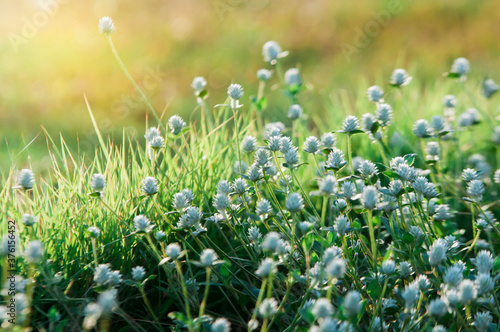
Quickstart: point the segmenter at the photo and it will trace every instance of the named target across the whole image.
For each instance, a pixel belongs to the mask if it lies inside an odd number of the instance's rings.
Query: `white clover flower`
[[[273,298],[269,298],[271,299],[264,299],[261,303],[259,307],[258,311],[261,317],[266,318],[270,318],[274,316],[278,311],[278,305],[277,301]]]
[[[165,250],[166,255],[169,259],[174,260],[179,259],[182,253],[182,251],[181,246],[177,243],[172,243],[168,245]]]
[[[207,82],[205,78],[199,76],[194,78],[191,84],[191,87],[197,92],[204,90],[207,84]]]
[[[304,143],[304,151],[308,153],[312,154],[316,153],[319,149],[321,144],[319,140],[314,136],[311,136],[307,138]]]
[[[157,150],[162,149],[165,143],[165,139],[164,138],[160,136],[156,136],[150,141],[150,145],[152,149]]]
[[[304,208],[304,201],[300,193],[291,193],[287,199],[286,204],[286,208],[289,212],[294,213],[298,212]]]
[[[366,132],[370,132],[377,121],[377,120],[373,114],[369,113],[366,113],[362,115],[361,120],[361,126],[362,130]]]
[[[390,275],[394,273],[396,269],[396,265],[393,259],[387,259],[382,263],[381,268],[382,273],[387,274],[385,275]]]
[[[332,277],[333,278],[341,279],[344,275],[346,270],[346,263],[344,259],[337,257],[336,257],[326,266],[325,270],[328,276]]]
[[[409,84],[412,78],[407,73],[404,69],[395,69],[391,75],[390,84],[399,87],[405,86]]]
[[[477,277],[475,281],[475,284],[479,294],[481,295],[490,293],[494,288],[495,283],[490,275],[485,273],[480,273]]]
[[[482,195],[483,195],[485,191],[484,184],[481,180],[473,180],[468,183],[467,192],[467,194],[472,198],[477,201],[481,201],[482,199]]]
[[[282,50],[282,49],[279,44],[275,41],[268,41],[263,45],[262,52],[263,57],[265,62],[268,62],[272,64],[275,64],[277,60],[278,59],[287,55]]]
[[[447,220],[451,218],[452,217],[452,213],[450,213],[450,209],[449,205],[445,204],[441,204],[436,207],[433,216],[434,220]]]
[[[446,259],[447,246],[445,240],[440,238],[439,238],[431,245],[430,249],[427,253],[429,257],[429,263],[433,266],[439,265],[440,263]]]
[[[252,182],[256,182],[263,178],[264,176],[263,172],[261,167],[260,167],[256,164],[252,164],[248,169],[247,173],[248,179]]]
[[[329,300],[325,298],[320,298],[315,301],[315,302],[311,311],[314,316],[318,318],[322,318],[324,319],[329,317],[333,314],[334,308],[330,300]]]
[[[323,193],[328,194],[332,194],[336,191],[337,182],[334,176],[332,175],[327,175],[322,179],[320,180],[319,185],[319,190]]]
[[[428,142],[425,148],[425,152],[427,153],[426,158],[428,160],[439,160],[440,148],[439,144],[436,142]]]
[[[367,93],[368,100],[372,102],[380,102],[384,95],[384,92],[380,86],[376,85],[375,85],[368,88],[366,93]]]
[[[372,162],[368,160],[364,160],[358,165],[357,169],[363,179],[368,179],[378,174],[378,170],[375,164]]]
[[[447,108],[452,108],[456,107],[457,101],[456,97],[453,95],[446,95],[443,97],[442,104]]]
[[[248,236],[250,240],[256,243],[260,243],[261,239],[262,239],[262,235],[258,227],[257,226],[253,226],[249,228],[248,232]]]
[[[347,163],[346,159],[345,161],[344,153],[340,150],[334,147],[328,156],[328,158],[326,164],[326,168],[334,169],[335,170],[339,170],[344,167]]]
[[[99,237],[101,233],[101,231],[98,227],[92,226],[88,228],[87,231],[90,235],[94,239]]]
[[[37,264],[41,262],[43,258],[44,254],[44,248],[43,244],[39,241],[38,240],[34,240],[29,242],[23,254],[23,255],[28,263]]]
[[[105,177],[101,174],[97,173],[95,174],[93,174],[91,178],[91,188],[93,191],[94,192],[102,192],[104,189],[106,185]]]
[[[430,285],[430,283],[428,278],[426,275],[420,274],[415,278],[414,283],[419,286],[420,291],[424,292],[429,289]]]
[[[495,83],[493,79],[489,78],[482,80],[482,89],[483,95],[487,98],[491,98],[491,96],[495,94],[499,89],[500,88],[498,84]]]
[[[393,115],[392,108],[389,104],[383,103],[377,104],[377,108],[375,114],[377,119],[382,127],[388,126],[391,123]]]
[[[188,207],[189,205],[190,204],[188,199],[183,193],[179,192],[179,193],[174,194],[172,202],[173,207],[177,210],[180,211]]]
[[[189,207],[185,209],[185,214],[181,216],[182,222],[182,223],[185,227],[182,228],[189,228],[198,225],[202,217],[202,213],[198,207]]]
[[[413,269],[410,262],[404,261],[400,263],[397,269],[401,277],[405,279],[409,277],[413,272]]]
[[[342,256],[342,249],[336,246],[332,246],[326,249],[325,249],[322,257],[322,261],[325,266],[329,265],[334,259],[343,257]]]
[[[213,332],[229,332],[230,330],[230,322],[225,318],[218,318],[211,324],[210,331]]]
[[[438,115],[431,117],[430,127],[436,132],[439,132],[445,129],[445,120],[442,116]]]
[[[234,189],[235,193],[239,195],[243,195],[246,191],[246,187],[247,185],[244,179],[242,178],[238,178],[234,180],[232,187]]]
[[[295,120],[301,118],[303,114],[303,109],[300,105],[296,104],[294,104],[290,106],[288,110],[288,118],[292,119],[290,120]]]
[[[240,162],[241,164],[241,174],[247,173],[246,172],[248,167],[244,161],[238,162],[240,161],[236,161],[233,167],[233,172],[236,173],[240,173]]]
[[[246,153],[247,154],[249,154],[253,152],[257,149],[257,139],[254,137],[250,135],[248,136],[247,136],[242,140],[241,147],[242,151]]]
[[[263,198],[257,202],[256,207],[256,214],[261,216],[264,215],[269,214],[272,212],[272,208],[271,203],[267,200]]]
[[[257,72],[257,77],[259,80],[264,82],[270,79],[272,75],[272,73],[270,70],[264,69],[259,69]]]
[[[411,283],[410,284],[406,286],[402,293],[402,296],[405,302],[406,308],[409,309],[413,308],[414,305],[417,301],[419,297],[419,290],[418,288],[415,284]]]
[[[376,206],[378,202],[379,197],[379,193],[377,188],[374,186],[366,186],[363,190],[361,196],[361,200],[365,208],[371,210],[375,209]]]
[[[351,225],[348,219],[345,215],[341,215],[335,220],[333,228],[342,238],[348,232]]]
[[[202,266],[206,268],[211,267],[218,258],[218,257],[214,250],[213,250],[209,248],[208,249],[204,249],[201,255],[200,256],[200,262]]]
[[[95,302],[91,302],[84,308],[84,312],[85,318],[83,324],[84,329],[90,330],[93,329],[101,315],[102,315],[102,310],[100,306],[96,303]]]
[[[281,142],[281,137],[279,136],[273,136],[269,138],[268,143],[268,147],[271,151],[275,152],[280,150]]]
[[[484,273],[489,274],[492,269],[494,265],[494,260],[491,253],[485,250],[480,250],[476,256],[476,258],[471,260],[475,266],[479,274],[480,273]]]
[[[98,27],[101,34],[109,35],[112,34],[115,30],[114,23],[112,19],[110,17],[106,16],[104,17],[103,17],[99,20]]]
[[[476,299],[477,295],[477,290],[476,286],[473,281],[469,280],[470,279],[465,279],[460,283],[459,288],[459,292],[460,302],[464,304],[466,304]]]
[[[94,282],[98,285],[104,285],[108,283],[111,273],[111,271],[108,264],[101,264],[96,267],[96,268],[94,272],[94,278],[93,276]]]
[[[427,191],[428,185],[429,182],[428,182],[427,178],[420,176],[419,176],[412,182],[412,186],[416,193],[423,195]]]
[[[470,70],[470,65],[469,60],[463,57],[458,57],[454,62],[451,68],[451,73],[458,74],[459,76],[463,76],[467,74]]]
[[[111,287],[115,287],[119,285],[122,281],[122,276],[119,271],[115,270],[117,271],[112,271],[109,275],[108,283]]]
[[[144,136],[147,141],[151,141],[154,137],[158,136],[162,135],[161,134],[158,128],[154,127],[148,128]]]
[[[357,193],[356,187],[355,187],[354,183],[347,181],[345,182],[343,182],[341,186],[341,193],[344,198],[348,200],[351,200]]]
[[[101,293],[98,298],[98,302],[97,302],[102,310],[103,315],[110,315],[117,307],[118,306],[116,300],[117,294],[117,290],[115,289],[110,289],[112,290],[107,290]]]
[[[470,181],[479,179],[479,175],[476,170],[471,168],[466,168],[468,169],[464,169],[462,173],[462,179],[466,182],[470,182]]]
[[[244,94],[242,86],[239,84],[232,84],[228,87],[227,92],[228,96],[234,101],[236,101],[242,98],[243,94]]]
[[[300,85],[302,84],[302,80],[299,69],[295,68],[291,68],[287,70],[284,75],[284,80],[287,85]]]
[[[280,245],[281,236],[276,232],[269,232],[264,238],[262,244],[262,249],[267,252],[276,253]]]
[[[142,180],[141,190],[147,195],[153,195],[157,193],[158,192],[158,188],[157,181],[155,178],[151,177],[147,177]]]
[[[288,137],[285,136],[280,138],[280,152],[284,154],[289,151],[289,150],[294,148],[292,140]]]
[[[22,217],[22,223],[26,226],[30,227],[37,223],[38,221],[36,217],[30,214],[24,214]]]
[[[224,211],[230,206],[231,202],[230,198],[228,195],[224,194],[217,194],[214,196],[213,205],[219,212]]]
[[[477,332],[486,332],[493,321],[493,319],[489,312],[479,312],[475,315],[473,324],[475,327]]]
[[[220,180],[217,186],[217,192],[218,194],[222,194],[229,195],[232,191],[232,187],[230,183],[226,180]]]
[[[357,117],[350,115],[344,119],[344,120],[342,124],[342,131],[346,133],[349,133],[354,131],[358,129],[359,125],[359,121]]]
[[[350,317],[356,316],[360,311],[361,309],[361,297],[359,292],[357,291],[351,291],[346,294],[342,303],[343,306],[345,311],[345,314]]]
[[[442,299],[438,298],[429,302],[427,308],[430,315],[440,317],[446,314],[448,310],[446,304]]]
[[[19,186],[26,190],[29,189],[33,188],[34,180],[34,173],[29,169],[22,169],[18,174],[17,178],[17,182]]]
[[[417,175],[415,168],[406,164],[399,164],[395,170],[393,171],[400,176],[403,181],[409,182],[414,181]]]
[[[495,171],[494,176],[494,182],[498,184],[500,183],[500,169],[499,169]]]
[[[186,124],[180,116],[176,115],[170,117],[168,121],[169,128],[171,129],[171,133],[175,135],[178,135],[182,130]]]
[[[265,141],[266,140],[270,139],[272,137],[277,136],[281,136],[282,133],[285,129],[285,125],[281,122],[275,122],[271,123],[265,124],[263,137]]]
[[[327,133],[324,133],[321,138],[321,144],[327,149],[331,149],[335,146],[336,142],[336,139],[334,134],[332,133]]]
[[[456,287],[462,282],[463,278],[463,268],[464,267],[459,264],[454,264],[454,265],[448,268],[445,273],[443,279],[444,282],[449,285],[453,287]]]
[[[150,221],[148,218],[143,215],[137,215],[134,219],[134,225],[137,232],[141,232],[148,233],[154,228],[154,226]]]
[[[264,166],[269,162],[270,158],[270,156],[268,150],[264,149],[258,149],[255,153],[255,163],[259,166]]]
[[[271,258],[265,258],[261,263],[259,267],[256,272],[257,275],[263,278],[266,278],[273,274],[277,271],[276,264]]]
[[[132,274],[132,278],[136,281],[141,281],[144,277],[146,272],[143,266],[137,266],[133,268],[132,268],[131,272]]]
[[[420,137],[420,138],[424,137],[429,134],[429,124],[426,120],[420,119],[415,122],[413,129],[413,131],[416,137]]]

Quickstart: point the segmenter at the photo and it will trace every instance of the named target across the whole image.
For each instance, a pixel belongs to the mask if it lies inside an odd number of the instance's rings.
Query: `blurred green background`
[[[374,84],[386,85],[392,70],[399,67],[407,69],[421,90],[443,81],[441,74],[449,69],[453,60],[461,55],[471,60],[472,76],[478,80],[489,74],[498,81],[500,20],[500,0],[467,1],[463,0],[421,1],[386,0],[327,1],[269,0],[151,0],[147,1],[117,0],[0,0],[0,32],[3,37],[0,43],[0,166],[4,171],[13,163],[23,166],[32,158],[41,167],[49,163],[42,126],[55,138],[61,133],[74,149],[79,141],[83,151],[91,152],[96,142],[83,96],[87,96],[103,134],[119,138],[123,127],[133,127],[142,135],[146,119],[146,107],[119,68],[104,37],[98,34],[97,23],[101,16],[111,16],[115,22],[114,43],[132,75],[143,89],[158,112],[166,109],[165,118],[175,113],[194,120],[199,114],[192,114],[196,104],[190,84],[194,76],[207,77],[211,105],[223,102],[227,85],[233,82],[241,83],[249,97],[257,88],[256,70],[268,65],[262,61],[261,47],[267,40],[276,40],[291,54],[283,61],[285,68],[298,66],[310,88],[307,92],[308,113],[316,115],[328,112],[328,101],[335,102],[332,94],[341,93],[354,101],[365,88]],[[267,109],[266,116],[273,121],[285,112],[288,104],[278,101]],[[339,123],[331,123],[331,130],[338,128]],[[355,109],[358,115],[367,111]],[[21,150],[31,141],[29,149]]]

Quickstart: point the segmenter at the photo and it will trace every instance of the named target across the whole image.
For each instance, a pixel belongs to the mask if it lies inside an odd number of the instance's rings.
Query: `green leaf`
[[[416,157],[416,154],[408,154],[403,157],[408,165],[412,166],[414,162]]]
[[[367,289],[367,293],[369,294],[372,299],[377,299],[380,297],[382,290],[381,284],[375,279],[373,279],[368,285]]]
[[[303,248],[306,253],[309,253],[314,243],[314,237],[313,233],[309,233],[303,238],[302,243]]]
[[[228,267],[227,264],[222,264],[218,269],[219,272],[222,277],[226,278],[230,276],[230,272]]]
[[[88,196],[93,197],[100,197],[101,195],[101,193],[99,192],[95,192],[88,194]]]
[[[402,239],[404,243],[409,244],[413,243],[415,239],[415,238],[411,233],[407,232],[403,235]]]

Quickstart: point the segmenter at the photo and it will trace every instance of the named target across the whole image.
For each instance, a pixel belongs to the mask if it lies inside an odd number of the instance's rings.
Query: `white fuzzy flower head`
[[[143,233],[147,233],[151,231],[154,227],[148,218],[143,215],[137,215],[134,219],[134,225],[137,232]]]
[[[191,87],[197,92],[204,90],[207,84],[207,82],[205,78],[199,76],[194,78],[191,84]]]
[[[262,243],[262,249],[267,252],[276,253],[280,245],[281,237],[278,232],[269,232],[264,238],[263,242]]]
[[[420,137],[420,138],[424,137],[429,134],[429,125],[427,121],[422,119],[415,121],[415,123],[413,129],[413,131],[416,137]]]
[[[343,302],[343,306],[345,311],[345,314],[350,317],[356,316],[360,311],[361,309],[361,297],[359,292],[357,291],[349,291],[344,298]]]
[[[131,273],[132,271],[132,278],[136,281],[141,281],[144,277],[146,272],[144,268],[145,267],[139,266],[135,266],[137,267],[132,268]]]
[[[230,330],[230,322],[225,318],[218,318],[211,324],[210,331],[213,332],[229,332]]]
[[[374,102],[378,102],[383,98],[384,94],[384,92],[380,86],[376,85],[372,86],[367,89],[367,96],[369,101]]]
[[[36,224],[38,221],[36,217],[30,214],[24,214],[22,217],[22,223],[26,226],[30,227]]]
[[[477,295],[477,288],[473,281],[472,281],[468,279],[464,279],[460,284],[458,288],[459,290],[460,303],[467,304],[471,302],[476,299]]]
[[[440,263],[446,259],[446,254],[448,247],[447,249],[446,241],[443,239],[439,238],[431,245],[430,249],[427,253],[429,257],[429,263],[433,266],[439,265]]]
[[[498,84],[496,84],[494,80],[490,78],[489,78],[482,80],[482,89],[483,95],[487,98],[491,98],[491,96],[495,94],[500,88]]]
[[[269,161],[270,160],[269,151],[265,149],[258,149],[255,153],[255,163],[259,166],[265,166]]]
[[[446,314],[448,309],[446,303],[442,299],[438,298],[429,302],[427,309],[430,315],[440,317]]]
[[[164,138],[160,136],[156,136],[150,141],[150,145],[152,149],[157,150],[162,149],[165,143],[165,139]]]
[[[261,303],[259,307],[258,311],[261,317],[266,318],[270,318],[274,316],[278,311],[278,305],[277,301],[273,298],[269,298],[271,299],[264,299]]]
[[[259,267],[256,272],[257,275],[263,278],[266,278],[273,274],[277,271],[276,264],[271,258],[265,258],[261,263]]]
[[[478,295],[479,293],[481,295],[490,293],[494,288],[495,283],[490,275],[485,273],[480,273],[477,277],[475,281],[476,287],[478,291]]]
[[[180,116],[176,115],[174,115],[168,120],[168,124],[172,134],[177,135],[180,133],[186,124]]]
[[[257,72],[257,77],[259,80],[264,82],[270,79],[272,75],[272,73],[270,70],[264,69],[259,69]]]
[[[393,115],[392,108],[389,104],[383,103],[381,103],[377,105],[377,109],[375,113],[377,119],[382,127],[386,127],[387,126],[391,123]]]
[[[286,208],[289,212],[294,213],[298,212],[304,208],[304,201],[302,197],[299,193],[291,193],[287,199],[286,204]]]
[[[148,128],[144,136],[147,141],[151,141],[154,137],[160,136],[161,134],[158,128],[154,127]]]
[[[386,259],[382,264],[381,269],[382,273],[387,274],[385,275],[390,275],[394,273],[396,268],[396,264],[395,264],[394,260],[390,259]]]
[[[290,68],[285,72],[284,77],[285,83],[288,85],[300,85],[302,84],[302,80],[299,69],[295,68]]]
[[[335,221],[333,226],[335,231],[342,237],[348,232],[351,225],[350,224],[349,219],[344,215],[340,215]]]
[[[334,134],[332,133],[327,133],[329,132],[322,134],[321,141],[322,145],[327,149],[331,149],[335,146],[336,142],[336,138]]]
[[[94,192],[102,192],[104,189],[106,185],[106,181],[104,176],[102,174],[96,173],[97,174],[93,174],[91,180],[91,188],[93,191]]]
[[[391,75],[390,84],[394,86],[400,87],[408,85],[412,79],[404,69],[395,69]]]
[[[38,240],[34,240],[29,242],[23,254],[25,258],[28,263],[37,264],[41,262],[43,258],[44,254],[44,248],[43,244],[39,241]]]
[[[316,300],[313,306],[312,311],[313,315],[318,318],[322,318],[324,319],[329,317],[333,314],[334,308],[330,300],[329,300],[325,298],[321,298],[317,300]]]
[[[363,190],[361,196],[361,200],[365,208],[369,210],[373,210],[376,206],[379,198],[379,193],[376,187],[374,186],[366,186]]]
[[[427,153],[426,159],[429,160],[439,160],[440,148],[438,143],[436,142],[428,142],[425,148],[425,152]]]
[[[213,250],[209,248],[208,249],[204,249],[201,255],[200,256],[200,262],[202,266],[206,268],[211,267],[218,258],[217,255],[214,250]]]
[[[240,173],[240,163],[241,165],[241,174],[247,173],[246,172],[248,167],[246,163],[244,161],[238,162],[240,161],[236,161],[233,167],[233,172],[236,173]]]
[[[326,167],[330,169],[339,170],[344,167],[347,163],[346,159],[345,161],[344,153],[340,150],[336,148],[333,148],[329,155],[326,163]]]
[[[214,196],[213,205],[218,211],[222,213],[221,211],[226,211],[229,206],[230,206],[231,202],[230,198],[228,195],[220,193],[219,193]]]
[[[330,278],[335,278],[340,279],[344,276],[346,269],[346,263],[344,259],[337,257],[336,257],[326,266],[325,270],[328,276],[332,277]]]
[[[256,209],[256,214],[261,216],[264,215],[268,214],[272,212],[272,208],[271,203],[267,200],[263,198],[257,202]]]
[[[104,17],[103,17],[99,20],[98,27],[101,34],[109,35],[112,34],[115,30],[114,23],[112,19],[110,17],[106,16]]]
[[[255,151],[257,147],[257,139],[254,137],[250,135],[248,136],[247,136],[243,139],[241,144],[241,148],[244,153],[249,154]]]
[[[315,153],[319,150],[321,142],[314,136],[311,136],[307,138],[304,143],[304,151],[308,153],[313,154]]]
[[[166,240],[166,233],[163,231],[160,230],[155,233],[155,239],[158,241],[162,241]]]
[[[470,70],[470,65],[469,60],[463,57],[460,57],[455,60],[451,68],[451,72],[460,76],[463,76],[467,74]]]
[[[486,332],[493,321],[493,318],[489,312],[479,312],[475,315],[474,319],[474,323],[473,324],[476,329],[477,332]]]
[[[359,125],[359,121],[357,117],[356,116],[348,115],[344,120],[342,124],[342,131],[346,133],[349,133],[358,129]]]
[[[252,164],[248,169],[247,174],[249,180],[254,183],[258,181],[264,177],[262,170],[263,169],[256,164]]]
[[[455,96],[453,95],[445,95],[442,101],[443,106],[444,106],[447,108],[452,108],[456,107],[457,101]]]
[[[419,290],[418,288],[415,284],[411,283],[407,285],[402,293],[402,296],[405,302],[407,310],[413,308],[419,297]]]
[[[494,176],[494,182],[498,184],[500,184],[500,169],[499,169],[495,171]]]
[[[262,52],[263,58],[265,62],[270,62],[268,63],[275,64],[277,60],[278,59],[282,57],[283,57],[283,53],[282,49],[279,44],[275,41],[268,41],[263,45]]]
[[[117,287],[122,281],[122,276],[119,271],[112,271],[109,275],[108,284],[112,287]]]
[[[233,100],[237,100],[241,99],[244,93],[243,90],[242,86],[239,84],[232,84],[228,87],[227,92],[228,96]]]
[[[479,175],[477,171],[476,170],[471,168],[467,168],[462,171],[462,179],[467,183],[473,180],[475,180],[479,179]]]
[[[107,290],[101,293],[98,298],[98,303],[104,315],[111,315],[111,314],[117,307],[118,306],[116,300],[117,294],[117,290],[115,289],[110,289],[112,290]]]
[[[151,177],[147,177],[142,180],[141,190],[147,195],[153,195],[157,193],[158,189],[157,181],[155,178]]]
[[[90,236],[90,237],[94,238],[94,239],[99,237],[101,233],[101,231],[98,227],[92,226],[88,228],[87,231]]]
[[[25,190],[33,188],[34,178],[34,173],[29,169],[22,169],[18,174],[17,178],[17,182],[19,186],[23,188]]]
[[[182,252],[181,246],[177,243],[172,243],[168,245],[165,250],[166,255],[169,259],[174,260],[178,259],[181,256]]]
[[[401,277],[405,279],[409,277],[413,272],[413,270],[410,262],[404,261],[400,263],[398,267],[398,271]]]
[[[96,268],[94,272],[94,282],[98,285],[104,285],[108,283],[111,273],[111,271],[108,264],[101,264],[96,267]]]
[[[364,161],[360,162],[357,168],[358,172],[359,172],[361,177],[365,179],[368,179],[378,174],[378,170],[375,164],[372,162],[368,160],[362,160]]]
[[[290,106],[288,110],[288,118],[292,119],[290,120],[295,120],[301,118],[303,114],[303,109],[300,105],[296,104],[294,104]]]
[[[377,121],[377,120],[373,114],[369,113],[366,113],[362,115],[361,120],[361,126],[362,130],[366,132],[370,132]]]
[[[337,183],[336,178],[332,175],[327,175],[322,179],[320,180],[319,185],[319,189],[322,193],[327,194],[329,195],[334,193],[336,189]]]
[[[102,310],[100,306],[96,303],[95,302],[91,302],[85,307],[84,312],[85,318],[83,324],[84,329],[89,330],[93,329],[101,315],[102,315]]]
[[[477,201],[481,201],[482,199],[482,195],[483,195],[485,191],[484,184],[481,180],[473,180],[468,183],[467,192],[467,194],[472,198]]]
[[[476,256],[476,258],[472,261],[476,268],[479,274],[480,273],[484,273],[489,274],[492,269],[494,264],[494,260],[492,255],[489,251],[483,250],[481,250]]]

